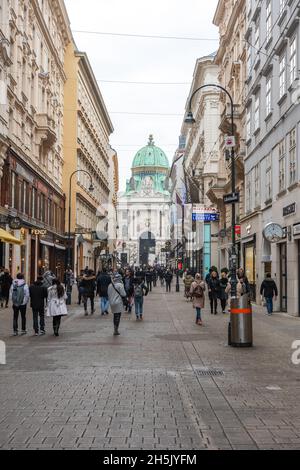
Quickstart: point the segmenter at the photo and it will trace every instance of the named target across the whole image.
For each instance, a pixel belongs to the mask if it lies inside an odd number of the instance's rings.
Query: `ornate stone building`
[[[1,182],[1,217],[2,227],[8,230],[11,217],[19,217],[18,224],[14,224],[14,235],[23,242],[21,247],[8,244],[0,244],[0,263],[10,268],[13,274],[20,270],[32,281],[39,271],[50,268],[59,275],[63,273],[65,252],[64,225],[65,198],[63,191],[62,170],[64,161],[63,148],[64,120],[64,86],[66,79],[64,68],[64,57],[66,49],[72,38],[66,9],[62,0],[2,0],[0,6],[0,175],[3,175]]]
[[[240,194],[240,203],[236,205],[237,223],[239,225],[244,214],[244,170],[245,144],[245,124],[246,120],[245,107],[246,90],[245,83],[247,77],[246,68],[247,49],[245,40],[246,22],[246,0],[219,0],[213,22],[219,28],[220,44],[215,60],[216,64],[219,68],[219,84],[228,90],[233,99],[234,107],[234,120],[236,143],[235,151],[236,183],[236,189]],[[225,93],[221,93],[221,119],[218,150],[221,156],[226,156],[226,166],[220,168],[220,173],[211,185],[208,195],[213,204],[218,206],[221,215],[219,225],[219,231],[224,234],[220,241],[220,263],[222,267],[229,266],[229,252],[231,244],[232,223],[231,214],[231,205],[223,205],[223,196],[231,192],[231,162],[225,148],[225,135],[232,135],[231,124],[231,108],[229,100]],[[237,240],[238,264],[242,264],[242,256],[240,239]]]
[[[132,178],[127,183],[126,192],[119,194],[118,207],[118,255],[123,264],[138,265],[145,265],[158,263],[166,265],[166,254],[161,251],[170,237],[170,205],[171,201],[169,187],[169,162],[164,152],[154,144],[153,136],[150,137],[148,145],[137,152],[132,165]]]
[[[117,170],[109,143],[109,137],[113,131],[113,127],[92,69],[86,54],[77,51],[72,43],[67,48],[65,63],[65,70],[68,78],[65,87],[65,135],[64,140],[65,162],[63,173],[63,186],[67,198],[66,203],[67,208],[71,205],[72,262],[74,270],[78,272],[86,267],[97,270],[100,268],[100,256],[102,252],[106,254],[109,249],[108,244],[110,188],[110,165],[114,165]],[[70,181],[72,185],[71,202],[69,198]],[[89,191],[92,179],[93,190]],[[68,214],[66,220],[68,228]]]

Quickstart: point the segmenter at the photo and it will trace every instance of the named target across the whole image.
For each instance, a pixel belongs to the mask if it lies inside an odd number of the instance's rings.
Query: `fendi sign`
[[[41,229],[32,229],[31,231],[31,235],[40,236],[46,236],[47,234],[47,230]]]

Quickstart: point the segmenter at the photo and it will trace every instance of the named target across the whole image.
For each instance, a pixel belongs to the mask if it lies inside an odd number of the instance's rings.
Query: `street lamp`
[[[72,185],[72,179],[75,174],[79,172],[81,172],[85,173],[89,176],[90,180],[89,192],[93,192],[94,190],[94,185],[93,187],[92,177],[88,171],[82,170],[76,170],[70,175],[69,184],[69,198],[68,219],[68,242],[67,263],[67,267],[71,268],[72,264],[71,255],[71,205]]]
[[[236,223],[236,213],[235,202],[232,202],[232,240],[231,263],[231,299],[236,298],[237,292],[237,272],[236,274],[237,266],[236,241],[235,227]],[[216,84],[207,84],[201,86],[195,90],[191,96],[189,103],[189,109],[184,122],[188,125],[192,125],[196,122],[193,116],[192,109],[192,103],[193,99],[197,92],[205,88],[210,87],[215,87],[222,90],[229,97],[231,105],[231,132],[234,137],[234,108],[233,99],[229,92],[225,88],[220,85]],[[231,171],[232,189],[232,193],[235,193],[236,179],[235,154],[234,147],[232,147],[231,152]]]

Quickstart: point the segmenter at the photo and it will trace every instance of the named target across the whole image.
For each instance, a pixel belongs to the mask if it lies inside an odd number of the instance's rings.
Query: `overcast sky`
[[[118,152],[120,172],[120,189],[124,190],[126,181],[131,175],[130,168],[135,153],[148,142],[150,132],[154,135],[155,143],[164,150],[171,162],[177,147],[183,117],[183,113],[191,82],[196,59],[216,51],[218,47],[218,41],[188,41],[95,35],[78,33],[73,32],[78,49],[87,52],[97,80],[111,80],[153,82],[188,82],[188,85],[151,85],[108,83],[98,82],[115,130],[111,138],[111,144]],[[73,31],[78,30],[150,35],[208,38],[218,38],[218,30],[212,23],[218,0],[65,0]],[[180,114],[177,116],[164,116],[117,114],[117,112]]]

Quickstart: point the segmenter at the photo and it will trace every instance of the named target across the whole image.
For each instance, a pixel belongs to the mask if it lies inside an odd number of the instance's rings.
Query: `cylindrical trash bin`
[[[252,308],[250,300],[249,294],[245,294],[239,298],[231,298],[231,307],[230,330],[230,345],[234,347],[251,347],[253,344],[252,314]]]

